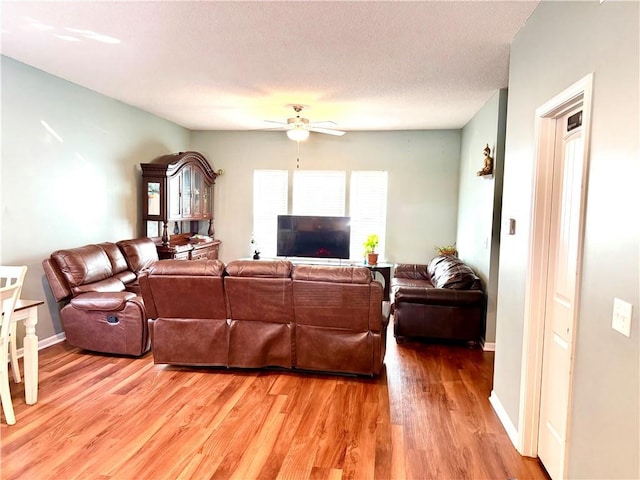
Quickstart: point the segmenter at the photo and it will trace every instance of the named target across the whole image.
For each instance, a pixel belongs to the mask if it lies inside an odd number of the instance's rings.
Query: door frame
[[[535,151],[533,171],[533,194],[528,266],[525,288],[523,341],[519,410],[518,451],[524,456],[537,457],[541,382],[544,335],[545,303],[549,262],[549,240],[551,225],[551,203],[556,120],[560,115],[582,103],[583,114],[582,119],[584,154],[582,178],[582,196],[581,201],[575,303],[571,343],[572,347],[570,372],[573,371],[576,331],[576,321],[579,315],[579,299],[584,233],[584,221],[586,201],[586,185],[589,161],[592,102],[593,73],[590,73],[535,110]],[[573,378],[570,377],[568,418],[570,416]],[[566,472],[568,448],[563,463]],[[569,428],[565,439],[569,442]]]

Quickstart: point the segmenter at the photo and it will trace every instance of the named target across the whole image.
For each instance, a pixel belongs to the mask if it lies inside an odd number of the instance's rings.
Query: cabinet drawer
[[[173,258],[175,259],[182,260],[189,260],[190,256],[190,252],[189,251],[185,251],[185,252],[176,253]]]
[[[195,250],[191,252],[191,260],[208,259],[207,253],[207,249],[198,249],[200,250]]]
[[[218,247],[217,243],[212,245],[209,245],[192,250],[191,255],[192,260],[200,259],[204,259],[213,260],[218,258]]]

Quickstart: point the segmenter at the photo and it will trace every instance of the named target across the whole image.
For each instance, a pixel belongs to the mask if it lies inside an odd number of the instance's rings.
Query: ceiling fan
[[[301,117],[300,114],[305,106],[301,105],[290,105],[296,113],[295,117],[288,118],[286,123],[282,122],[266,120],[266,122],[275,123],[282,126],[280,128],[286,131],[288,138],[298,142],[306,140],[309,136],[309,132],[314,132],[338,136],[343,136],[346,132],[331,128],[327,128],[322,125],[335,125],[335,122],[330,121],[316,122],[311,122],[306,118]]]

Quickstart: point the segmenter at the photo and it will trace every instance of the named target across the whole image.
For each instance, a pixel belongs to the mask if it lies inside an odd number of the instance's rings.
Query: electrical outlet
[[[614,298],[612,328],[625,336],[630,337],[631,320],[632,312],[632,304],[629,303],[618,298]]]

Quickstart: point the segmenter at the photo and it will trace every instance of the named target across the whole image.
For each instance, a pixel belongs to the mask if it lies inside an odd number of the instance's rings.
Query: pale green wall
[[[497,321],[494,393],[518,429],[525,281],[527,269],[532,188],[532,168],[535,148],[534,131],[534,110],[589,73],[594,73],[592,122],[585,225],[583,268],[576,336],[573,395],[569,428],[568,470],[570,478],[639,478],[640,374],[640,287],[639,230],[638,219],[640,164],[639,133],[639,2],[542,2],[513,41],[511,53],[503,199],[503,213]],[[618,297],[634,304],[630,339],[611,329],[613,297]],[[517,219],[517,235],[507,236],[504,227],[507,218]]]
[[[457,238],[457,246],[460,258],[473,268],[481,278],[487,295],[487,308],[485,342],[491,343],[495,342],[497,289],[498,283],[498,264],[500,237],[500,215],[501,207],[506,113],[507,91],[503,89],[495,93],[467,124],[462,130],[460,161],[460,182],[458,203]],[[477,176],[477,172],[483,168],[484,151],[485,145],[489,145],[494,162],[494,174],[490,177]]]
[[[140,164],[162,154],[188,149],[189,131],[152,115],[13,60],[2,55],[1,68],[2,157],[0,172],[1,227],[0,260],[1,264],[23,264],[29,267],[23,291],[23,297],[47,300],[48,305],[39,308],[38,337],[43,340],[62,331],[55,301],[52,297],[40,263],[56,249],[80,246],[88,243],[118,240],[137,237],[140,214],[139,204]],[[45,121],[63,141],[58,140],[42,126]]]
[[[460,130],[438,130],[434,131],[350,132],[342,137],[314,134],[299,146],[300,168],[322,170],[388,170],[388,202],[386,238],[386,260],[391,262],[424,263],[434,256],[434,245],[449,244],[456,240],[456,228],[460,143]],[[205,155],[216,169],[224,169],[225,173],[216,180],[214,209],[216,236],[223,241],[220,254],[222,261],[247,256],[252,227],[252,186],[254,169],[295,169],[298,145],[287,138],[284,132],[193,132],[191,147]]]

